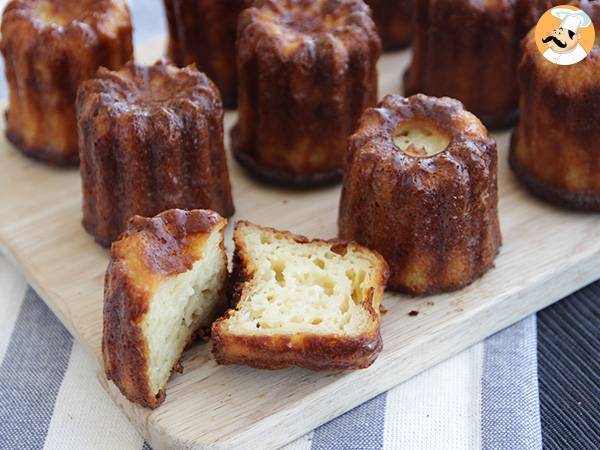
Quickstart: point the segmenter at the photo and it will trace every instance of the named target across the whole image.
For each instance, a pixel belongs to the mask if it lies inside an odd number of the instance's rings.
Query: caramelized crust
[[[412,39],[414,30],[412,21],[413,21],[414,0],[365,0],[367,4],[371,7],[376,24],[385,50],[395,50],[409,45]]]
[[[9,140],[23,152],[29,156],[55,164],[73,165],[78,163],[78,150],[75,105],[76,92],[79,83],[93,76],[98,67],[103,66],[116,70],[133,57],[131,20],[127,4],[122,0],[12,0],[3,12],[1,31],[2,35],[1,48],[5,63],[6,77],[9,89],[9,102],[6,116],[7,124],[6,133]]]
[[[370,296],[364,300],[363,305],[372,319],[371,326],[358,336],[324,335],[303,333],[267,335],[233,334],[227,331],[225,324],[233,310],[230,310],[212,325],[212,351],[219,364],[239,364],[261,369],[275,370],[295,366],[319,371],[359,369],[369,367],[375,360],[382,349],[383,345],[380,333],[380,313],[372,307],[372,303],[378,308],[389,274],[387,265],[381,256],[373,252],[380,261],[381,270],[378,274],[378,281]],[[232,309],[236,308],[255,276],[256,268],[248,256],[248,250],[244,245],[240,236],[242,227],[246,225],[256,226],[240,220],[236,225],[234,236],[235,247],[230,296]],[[263,227],[259,227],[281,236],[292,239],[299,244],[313,244],[317,243],[332,245],[332,251],[344,255],[349,247],[360,249],[356,244],[338,240],[311,240],[303,236]]]
[[[171,208],[209,208],[227,217],[234,213],[223,141],[223,109],[218,90],[208,78],[193,67],[179,69],[160,60],[154,66],[144,67],[130,63],[120,71],[114,73],[101,67],[95,78],[81,85],[77,101],[81,156],[81,171],[83,187],[83,225],[101,244],[107,246],[123,231],[129,218],[135,215],[150,216]]]
[[[166,278],[190,270],[206,240],[213,230],[220,228],[223,234],[227,221],[214,212],[206,210],[185,211],[179,210],[169,210],[153,218],[133,217],[126,230],[112,246],[110,261],[105,278],[102,351],[106,376],[115,383],[125,397],[131,401],[150,408],[157,408],[165,399],[164,389],[156,395],[150,392],[148,374],[149,357],[141,322],[148,311],[150,298],[159,283]],[[221,254],[226,258],[224,247]]]
[[[501,243],[498,213],[496,144],[478,119],[464,109],[461,103],[449,98],[432,98],[420,94],[409,98],[388,94],[376,108],[369,108],[364,114],[357,132],[350,138],[339,214],[339,237],[354,240],[381,253],[390,265],[391,273],[388,287],[414,296],[458,289],[468,284],[492,267]],[[448,137],[447,147],[433,156],[413,156],[397,147],[393,140],[400,124],[422,123]]]
[[[235,106],[237,99],[235,48],[237,21],[240,12],[252,2],[248,0],[164,0],[170,33],[169,44],[169,57],[179,66],[185,66],[194,63],[213,80],[220,90],[226,108]]]
[[[232,134],[233,150],[237,159],[254,173],[275,182],[294,185],[312,185],[340,178],[347,136],[353,131],[364,108],[373,105],[377,98],[377,76],[376,63],[379,57],[381,44],[367,6],[360,0],[258,0],[255,7],[247,9],[240,15],[238,31],[239,118]]]
[[[457,0],[415,0],[416,16],[412,63],[405,75],[404,86],[406,95],[421,93],[433,96],[448,96],[460,100],[468,111],[474,112],[487,126],[494,128],[504,127],[513,124],[517,118],[518,90],[516,75],[520,55],[519,42],[552,4],[552,0],[499,0],[495,1]]]
[[[533,31],[523,40],[523,54],[519,69],[519,80],[521,92],[521,121],[513,136],[509,163],[519,179],[535,194],[545,200],[564,207],[583,210],[600,211],[600,49],[598,41],[586,59],[572,66],[557,66],[546,60],[537,48]],[[586,11],[596,26],[597,40],[600,32],[600,3],[586,0],[571,3]]]

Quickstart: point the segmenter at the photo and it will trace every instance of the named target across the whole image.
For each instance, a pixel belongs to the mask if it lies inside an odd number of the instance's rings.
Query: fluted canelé
[[[81,173],[83,188],[83,226],[102,245],[109,245],[125,228],[128,220],[135,215],[149,217],[171,208],[190,209],[211,209],[228,218],[234,213],[223,141],[223,107],[217,88],[206,75],[191,67],[181,69],[159,60],[154,66],[146,67],[130,63],[118,72],[100,68],[95,78],[82,83],[78,93],[77,106],[80,141]]]
[[[76,94],[79,83],[93,76],[100,65],[117,70],[133,57],[131,18],[125,0],[12,0],[3,11],[1,31],[2,35],[1,45],[9,91],[6,133],[9,140],[27,155],[56,164],[76,164],[78,160],[77,131],[75,107]]]
[[[390,265],[389,288],[414,295],[421,295],[458,289],[471,282],[492,267],[501,243],[498,211],[496,142],[490,138],[486,129],[474,115],[466,111],[458,100],[447,98],[434,98],[419,94],[409,98],[388,94],[376,108],[369,108],[362,117],[358,131],[350,138],[339,213],[339,236],[343,239],[356,241],[381,253]]]
[[[518,102],[517,68],[520,56],[520,41],[537,22],[543,13],[552,6],[552,0],[498,0],[492,1],[470,0],[415,0],[415,32],[412,61],[404,79],[405,95],[420,93],[435,96],[448,96],[460,100],[467,110],[478,116],[490,128],[500,128],[516,123]]]
[[[363,110],[377,102],[377,72],[376,65],[381,49],[381,43],[367,5],[360,0],[258,0],[254,7],[244,10],[239,19],[237,52],[239,87],[239,120],[232,133],[234,154],[241,163],[255,173],[272,181],[299,186],[316,184],[339,178],[342,170],[347,138],[354,130]]]
[[[237,99],[237,93],[235,51],[235,42],[238,16],[242,10],[250,4],[252,0],[164,0],[169,29],[169,56],[178,66],[185,66],[194,63],[213,80],[220,89],[225,106],[230,107],[235,106]]]
[[[413,13],[415,0],[366,0],[366,3],[370,6],[385,50],[395,50],[407,46],[412,40],[414,30],[413,25]]]
[[[596,29],[597,43],[585,59],[571,66],[557,66],[546,60],[537,48],[533,31],[523,40],[523,54],[519,69],[519,80],[521,92],[521,116],[519,125],[513,136],[510,157],[511,167],[523,184],[542,199],[564,207],[583,210],[600,211],[600,1],[581,0],[570,3],[582,9],[591,17]]]

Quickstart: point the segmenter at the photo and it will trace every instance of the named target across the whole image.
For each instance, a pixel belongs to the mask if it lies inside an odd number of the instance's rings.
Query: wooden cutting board
[[[154,412],[129,403],[103,375],[100,359],[103,277],[107,262],[107,251],[97,246],[81,226],[79,171],[49,168],[23,157],[0,137],[0,245],[23,271],[31,284],[69,330],[97,357],[99,379],[136,427],[155,449],[180,448],[274,448],[284,445],[316,427],[532,313],[547,306],[600,277],[600,215],[566,212],[538,202],[520,187],[506,165],[509,133],[496,134],[500,153],[500,211],[504,243],[494,270],[460,292],[417,299],[387,293],[382,328],[384,350],[371,368],[350,373],[314,373],[299,369],[270,372],[240,367],[219,367],[210,354],[209,345],[197,344],[183,358],[184,374],[174,376],[168,384],[166,402]],[[229,161],[237,213],[233,220],[242,219],[315,237],[330,238],[335,236],[339,186],[309,191],[291,191],[258,184],[249,178],[235,162]],[[380,62],[381,94],[399,92],[401,75],[409,57],[407,52],[384,56]],[[144,61],[152,61],[164,47],[157,41],[138,51]],[[227,128],[234,122],[234,113],[227,114]]]

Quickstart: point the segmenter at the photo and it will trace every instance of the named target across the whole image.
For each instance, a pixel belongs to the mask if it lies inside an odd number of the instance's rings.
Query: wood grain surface
[[[269,372],[240,367],[219,367],[209,353],[209,345],[197,344],[183,358],[184,374],[176,374],[168,384],[166,402],[154,412],[135,406],[123,398],[113,384],[105,381],[99,363],[98,372],[101,383],[154,448],[275,448],[294,440],[312,429],[557,300],[600,277],[600,215],[566,212],[536,201],[520,187],[506,166],[509,133],[495,134],[500,150],[500,211],[504,242],[494,270],[460,292],[417,299],[386,293],[382,332],[385,349],[370,369],[349,373],[314,373],[298,369]],[[103,276],[107,263],[107,251],[97,246],[81,226],[80,183],[78,170],[52,169],[23,157],[1,137],[0,142],[0,242],[3,249],[23,271],[29,281],[65,325],[100,360]],[[309,191],[290,191],[258,184],[247,176],[235,162],[229,161],[238,218],[315,237],[330,238],[335,236],[339,186]],[[384,56],[380,62],[381,94],[398,92],[408,52]],[[163,51],[162,41],[137,50],[142,60],[150,61]],[[233,123],[234,113],[227,113],[227,128]]]

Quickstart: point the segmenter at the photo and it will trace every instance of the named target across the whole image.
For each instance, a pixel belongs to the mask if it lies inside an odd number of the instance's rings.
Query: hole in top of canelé
[[[416,157],[430,157],[442,152],[448,147],[451,139],[449,135],[430,122],[424,120],[412,119],[400,123],[394,131],[393,141],[398,148],[408,155]]]

